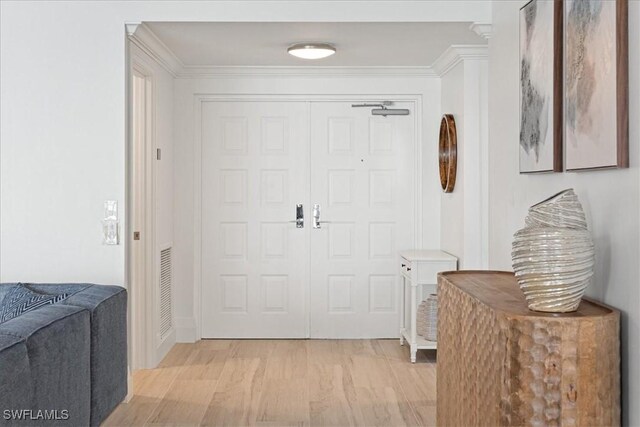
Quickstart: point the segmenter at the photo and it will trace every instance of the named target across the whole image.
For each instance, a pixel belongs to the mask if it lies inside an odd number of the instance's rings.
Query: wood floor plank
[[[147,421],[161,400],[161,398],[156,398],[140,396],[135,396],[127,403],[121,403],[110,415],[101,426],[106,427],[144,426]]]
[[[385,357],[384,352],[377,340],[363,339],[365,340],[336,340],[337,344],[343,353],[350,356],[362,356],[381,357]]]
[[[276,379],[265,379],[262,389],[256,420],[257,425],[300,426],[309,426],[310,422],[309,409],[309,397],[308,382],[306,376],[302,378]]]
[[[267,359],[265,378],[270,379],[297,379],[306,378],[308,371],[308,354],[307,345],[308,341],[304,340],[278,340],[271,343],[272,349]]]
[[[177,378],[181,380],[218,380],[221,374],[229,354],[230,348],[222,349],[212,349],[207,347],[199,346],[193,351],[191,355],[186,361],[179,373]]]
[[[309,364],[309,395],[310,421],[312,426],[355,426],[364,425],[364,420],[357,402],[353,380],[348,364],[351,353],[358,352],[353,349],[359,348],[358,344],[335,340],[310,340],[308,344]]]
[[[416,364],[406,363],[410,356],[408,346],[401,347],[395,342],[389,341],[381,343],[394,374],[398,380],[420,424],[424,426],[435,426],[436,416],[436,361],[433,352],[419,352]]]
[[[354,385],[356,399],[363,416],[366,425],[387,426],[413,426],[419,424],[397,378],[393,372],[382,347],[378,340],[363,340],[343,343],[346,359],[346,367],[350,370]]]
[[[202,425],[213,426],[246,426],[255,424],[264,377],[266,365],[266,358],[233,358],[229,357],[226,362],[220,377],[217,388],[202,420]]]
[[[372,388],[394,387],[396,381],[388,362],[385,358],[366,356],[351,356],[348,362],[348,366],[351,371],[355,387]]]
[[[401,392],[398,388],[390,387],[374,388],[356,387],[356,394],[359,406],[363,415],[365,425],[385,427],[390,426],[398,427],[403,426],[416,426],[418,423],[409,406]]]
[[[171,349],[163,359],[158,365],[158,368],[163,368],[182,367],[191,354],[195,349],[195,345],[188,343],[176,343]]]
[[[196,350],[226,350],[230,349],[234,342],[234,340],[216,339],[203,339],[198,341],[193,345]]]
[[[248,340],[244,339],[242,340],[235,340],[231,346],[230,357],[235,359],[240,358],[267,358],[273,350],[274,344],[279,340]]]
[[[138,396],[161,399],[167,391],[181,369],[177,366],[173,366],[169,368],[160,368],[145,370],[139,370],[134,373],[133,382],[134,396]]]
[[[153,426],[199,426],[202,420],[215,391],[217,382],[214,380],[183,380],[177,379],[171,386],[150,417],[146,425]]]
[[[355,426],[364,425],[364,420],[358,404],[352,378],[349,369],[343,364],[324,363],[317,360],[310,362],[309,383],[309,397],[310,421],[312,426]]]
[[[309,340],[307,345],[308,347],[308,357],[310,362],[319,362],[327,364],[340,364],[344,362],[345,358],[344,352],[339,340]]]
[[[271,350],[268,354],[263,385],[261,391],[256,421],[256,425],[309,426],[308,387],[308,357],[306,340],[277,340],[270,343]]]

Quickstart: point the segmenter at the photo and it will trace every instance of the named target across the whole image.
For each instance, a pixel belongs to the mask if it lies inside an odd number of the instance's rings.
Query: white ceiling
[[[168,22],[158,23],[146,22],[148,26],[165,45],[187,66],[403,66],[430,66],[451,44],[487,44],[485,40],[469,29],[470,23],[258,23],[186,23]],[[295,58],[286,53],[287,46],[300,42],[329,42],[337,48],[337,53],[329,58],[312,61]]]

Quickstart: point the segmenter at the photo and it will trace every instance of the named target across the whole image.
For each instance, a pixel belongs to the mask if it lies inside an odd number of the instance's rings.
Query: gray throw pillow
[[[64,293],[53,295],[34,292],[21,284],[11,285],[11,287],[4,293],[0,306],[0,323],[5,322],[32,310],[34,310],[46,305],[56,303],[65,299],[70,295]]]

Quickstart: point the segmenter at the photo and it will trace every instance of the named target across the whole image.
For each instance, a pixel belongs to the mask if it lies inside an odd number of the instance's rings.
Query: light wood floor
[[[419,351],[417,364],[410,364],[408,347],[400,347],[398,340],[204,340],[194,344],[177,344],[156,369],[134,372],[134,396],[129,403],[120,405],[106,421],[105,426],[188,426],[192,425],[229,426],[402,426],[435,425],[436,375],[435,355]]]

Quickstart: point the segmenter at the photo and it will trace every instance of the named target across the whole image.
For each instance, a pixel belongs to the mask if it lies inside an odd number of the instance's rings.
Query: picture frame
[[[628,137],[629,129],[628,92],[628,0],[598,1],[567,0],[564,13],[565,21],[565,145],[566,167],[568,171],[591,170],[629,167]]]
[[[563,4],[562,0],[545,1],[531,0],[520,9],[520,91],[519,105],[520,117],[519,156],[519,170],[521,174],[563,171]]]

